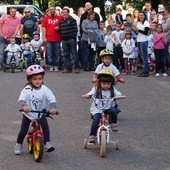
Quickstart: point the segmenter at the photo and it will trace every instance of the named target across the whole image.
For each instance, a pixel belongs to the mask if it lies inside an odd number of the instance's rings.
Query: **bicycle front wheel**
[[[34,146],[34,150],[33,155],[34,155],[34,159],[36,162],[40,162],[43,156],[44,150],[44,144],[43,140],[41,136],[37,136],[35,142]]]
[[[106,153],[106,131],[104,130],[101,131],[100,142],[100,155],[101,157],[105,157]]]
[[[27,139],[28,147],[28,151],[31,155],[33,152],[33,141],[32,137],[28,137]]]

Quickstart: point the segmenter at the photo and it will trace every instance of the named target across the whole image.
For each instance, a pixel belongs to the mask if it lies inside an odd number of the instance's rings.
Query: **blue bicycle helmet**
[[[41,34],[37,31],[35,31],[34,30],[33,35],[39,35]]]

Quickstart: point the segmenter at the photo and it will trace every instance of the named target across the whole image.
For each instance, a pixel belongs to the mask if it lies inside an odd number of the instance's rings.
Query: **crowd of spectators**
[[[122,5],[116,6],[116,12],[112,14],[108,14],[105,22],[101,16],[99,7],[94,8],[90,2],[86,2],[84,7],[80,7],[77,11],[77,16],[72,8],[65,6],[64,8],[51,6],[46,10],[45,16],[40,16],[38,20],[30,14],[29,8],[25,8],[24,11],[23,16],[19,18],[17,16],[17,12],[15,8],[10,8],[10,15],[2,16],[0,20],[0,70],[3,66],[4,60],[4,52],[5,46],[9,41],[9,37],[18,37],[19,34],[22,42],[22,34],[28,34],[30,38],[30,42],[33,38],[33,32],[38,31],[43,42],[46,48],[46,64],[50,71],[58,72],[61,68],[65,74],[66,73],[72,72],[73,68],[75,73],[79,73],[81,69],[85,71],[94,71],[96,62],[94,58],[99,55],[100,51],[104,49],[108,49],[114,53],[113,64],[124,74],[135,74],[138,68],[142,65],[144,70],[137,76],[142,77],[148,77],[150,74],[150,66],[152,63],[155,67],[155,75],[160,76],[162,74],[167,77],[170,72],[170,55],[169,51],[170,37],[170,6],[159,5],[158,12],[154,10],[150,2],[145,2],[143,9],[137,9],[130,7],[126,10],[124,10]],[[131,66],[129,69],[127,66],[130,61]],[[17,43],[21,43],[19,40]]]

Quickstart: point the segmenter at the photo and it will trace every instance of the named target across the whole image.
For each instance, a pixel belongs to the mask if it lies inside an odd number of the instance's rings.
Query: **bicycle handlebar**
[[[38,118],[42,112],[43,114],[44,115],[47,117],[50,117],[52,119],[54,118],[50,116],[51,113],[45,109],[41,110],[43,111],[37,110],[30,110],[30,112],[37,113],[38,113]],[[24,110],[23,109],[19,109],[20,112],[24,112]]]
[[[96,109],[102,110],[106,110],[110,108],[113,102],[113,101],[121,99],[125,99],[127,97],[123,95],[119,95],[111,98],[105,99],[94,98],[96,97],[92,96],[90,97],[92,98],[94,102],[96,107],[98,108]]]

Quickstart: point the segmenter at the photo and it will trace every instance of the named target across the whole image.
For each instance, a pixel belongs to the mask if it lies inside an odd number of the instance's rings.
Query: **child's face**
[[[41,38],[40,37],[39,35],[34,35],[34,40],[37,41]]]
[[[110,65],[112,61],[112,57],[110,56],[105,56],[102,58],[102,62],[103,62],[105,66],[109,66]]]
[[[32,76],[31,81],[32,85],[37,88],[40,88],[43,82],[43,75],[41,74],[37,75]]]
[[[10,41],[11,44],[15,44],[15,38],[11,38]]]
[[[157,26],[156,30],[157,30],[158,33],[161,33],[163,30],[161,25]]]
[[[29,41],[28,39],[24,38],[23,37],[23,42],[26,43]]]
[[[110,29],[108,29],[107,32],[108,35],[111,35],[112,34],[112,30]]]
[[[120,24],[116,24],[116,30],[119,31],[120,31],[121,27],[121,25]]]
[[[105,28],[105,24],[104,23],[100,23],[99,25],[100,29],[104,29]]]
[[[102,90],[106,90],[105,91],[110,89],[112,85],[112,83],[110,82],[101,82],[101,86]]]
[[[125,36],[128,40],[129,39],[131,38],[131,34],[125,34]]]
[[[155,23],[151,23],[150,25],[150,29],[151,31],[155,31],[156,29],[156,24]]]

